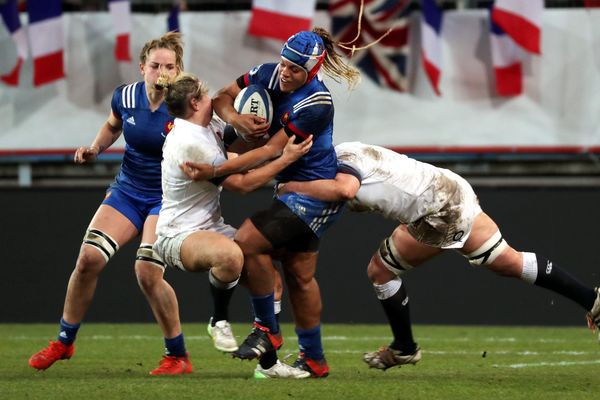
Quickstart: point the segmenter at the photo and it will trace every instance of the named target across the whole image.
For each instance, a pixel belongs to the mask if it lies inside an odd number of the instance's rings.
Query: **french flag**
[[[536,54],[541,54],[541,23],[544,7],[544,0],[496,0],[492,10],[492,20],[496,24],[510,36],[520,46],[527,51]]]
[[[17,51],[17,57],[16,64],[12,70],[8,74],[0,75],[0,79],[8,85],[15,86],[19,85],[19,78],[21,67],[28,54],[28,49],[27,38],[24,30],[21,25],[17,8],[17,0],[9,0],[0,6],[0,13],[9,33],[11,34],[12,38],[15,43]]]
[[[442,59],[441,40],[441,35],[443,19],[443,11],[437,4],[435,0],[422,0],[422,7],[421,30],[421,56],[424,68],[435,92],[438,96],[441,95],[439,88],[439,84],[441,72]]]
[[[34,65],[34,71],[33,82],[36,87],[46,84],[65,77],[63,58],[64,40],[63,33],[62,8],[62,4],[61,0],[29,0],[27,4],[29,19],[28,31],[30,40],[31,52]]]
[[[179,15],[182,6],[180,2],[176,2],[172,7],[168,15],[167,20],[167,32],[175,31],[176,32],[180,32]]]
[[[255,36],[277,39],[285,41],[291,36],[299,31],[311,30],[312,24],[312,20],[314,16],[316,4],[316,0],[253,0],[252,5],[252,13],[248,33]]]
[[[131,61],[130,52],[130,36],[132,28],[130,3],[129,0],[109,0],[109,10],[115,30],[116,38],[116,42],[114,54],[117,61]]]
[[[492,56],[492,60],[495,72],[497,94],[501,96],[515,96],[522,93],[522,87],[521,50],[511,38],[497,25],[492,21],[490,21],[490,37]]]

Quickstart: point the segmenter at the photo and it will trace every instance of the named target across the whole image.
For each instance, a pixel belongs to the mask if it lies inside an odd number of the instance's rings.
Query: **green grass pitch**
[[[150,377],[147,372],[156,367],[162,353],[162,336],[155,324],[83,324],[79,334],[74,357],[67,361],[60,361],[45,372],[35,371],[27,365],[28,357],[56,336],[57,324],[0,324],[0,399],[76,399],[81,400],[104,399],[302,399],[306,400],[351,399],[545,399],[590,399],[596,396],[600,387],[600,348],[594,335],[584,327],[523,327],[415,326],[415,336],[424,353],[420,364],[382,371],[367,368],[361,358],[363,352],[373,350],[390,341],[389,329],[383,325],[349,325],[327,324],[323,326],[323,341],[331,372],[329,378],[317,380],[256,380],[252,378],[255,362],[239,361],[215,350],[208,338],[203,324],[185,324],[184,331],[194,370],[191,375],[168,377]],[[297,344],[291,325],[283,324],[285,343],[279,357],[294,353],[287,361],[293,361]],[[234,331],[240,340],[249,332],[249,324],[234,324]]]

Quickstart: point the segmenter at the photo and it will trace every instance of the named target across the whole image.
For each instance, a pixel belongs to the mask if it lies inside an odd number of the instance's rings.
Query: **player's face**
[[[179,71],[176,62],[176,55],[174,51],[163,48],[158,48],[156,49],[151,49],[144,64],[140,64],[141,73],[148,88],[155,88],[155,84],[158,78],[162,73],[172,77],[176,76]]]
[[[307,78],[307,74],[305,70],[299,66],[289,61],[282,58],[280,62],[280,78],[279,83],[281,91],[287,93],[292,92],[300,88],[305,83]]]

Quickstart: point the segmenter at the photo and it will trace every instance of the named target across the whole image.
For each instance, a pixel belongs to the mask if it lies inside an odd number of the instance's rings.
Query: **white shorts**
[[[478,199],[470,184],[463,178],[449,170],[444,170],[444,175],[448,179],[443,186],[446,190],[447,200],[436,210],[407,225],[409,233],[418,241],[433,247],[447,249],[455,249],[463,247],[470,234],[475,217],[482,212]],[[450,193],[449,188],[452,188]]]
[[[159,235],[153,246],[153,248],[162,258],[165,263],[169,266],[183,270],[186,270],[182,262],[180,253],[182,244],[187,237],[198,231],[188,231],[186,232],[179,233],[171,237],[161,236]],[[215,225],[208,229],[202,229],[205,231],[210,231],[222,234],[233,240],[235,234],[237,230],[231,226],[223,223]]]

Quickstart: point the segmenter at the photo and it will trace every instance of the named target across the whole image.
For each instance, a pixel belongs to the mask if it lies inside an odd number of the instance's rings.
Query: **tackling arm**
[[[193,180],[204,180],[236,173],[247,171],[265,162],[280,156],[288,140],[287,134],[281,129],[278,133],[273,136],[264,146],[257,148],[235,158],[227,161],[220,165],[216,166],[208,164],[189,162],[185,162],[182,167],[183,171]]]
[[[295,136],[291,136],[288,140],[283,152],[282,156],[265,165],[243,174],[234,174],[227,177],[223,182],[223,187],[229,190],[244,193],[248,193],[262,186],[273,179],[279,172],[307,153],[312,145],[312,136],[299,144],[294,144]]]
[[[335,179],[327,179],[301,182],[297,181],[288,182],[279,186],[277,190],[278,195],[292,192],[302,194],[324,201],[332,202],[337,201],[347,201],[353,199],[358,191],[361,184],[358,178],[353,175],[344,173],[337,173]]]

